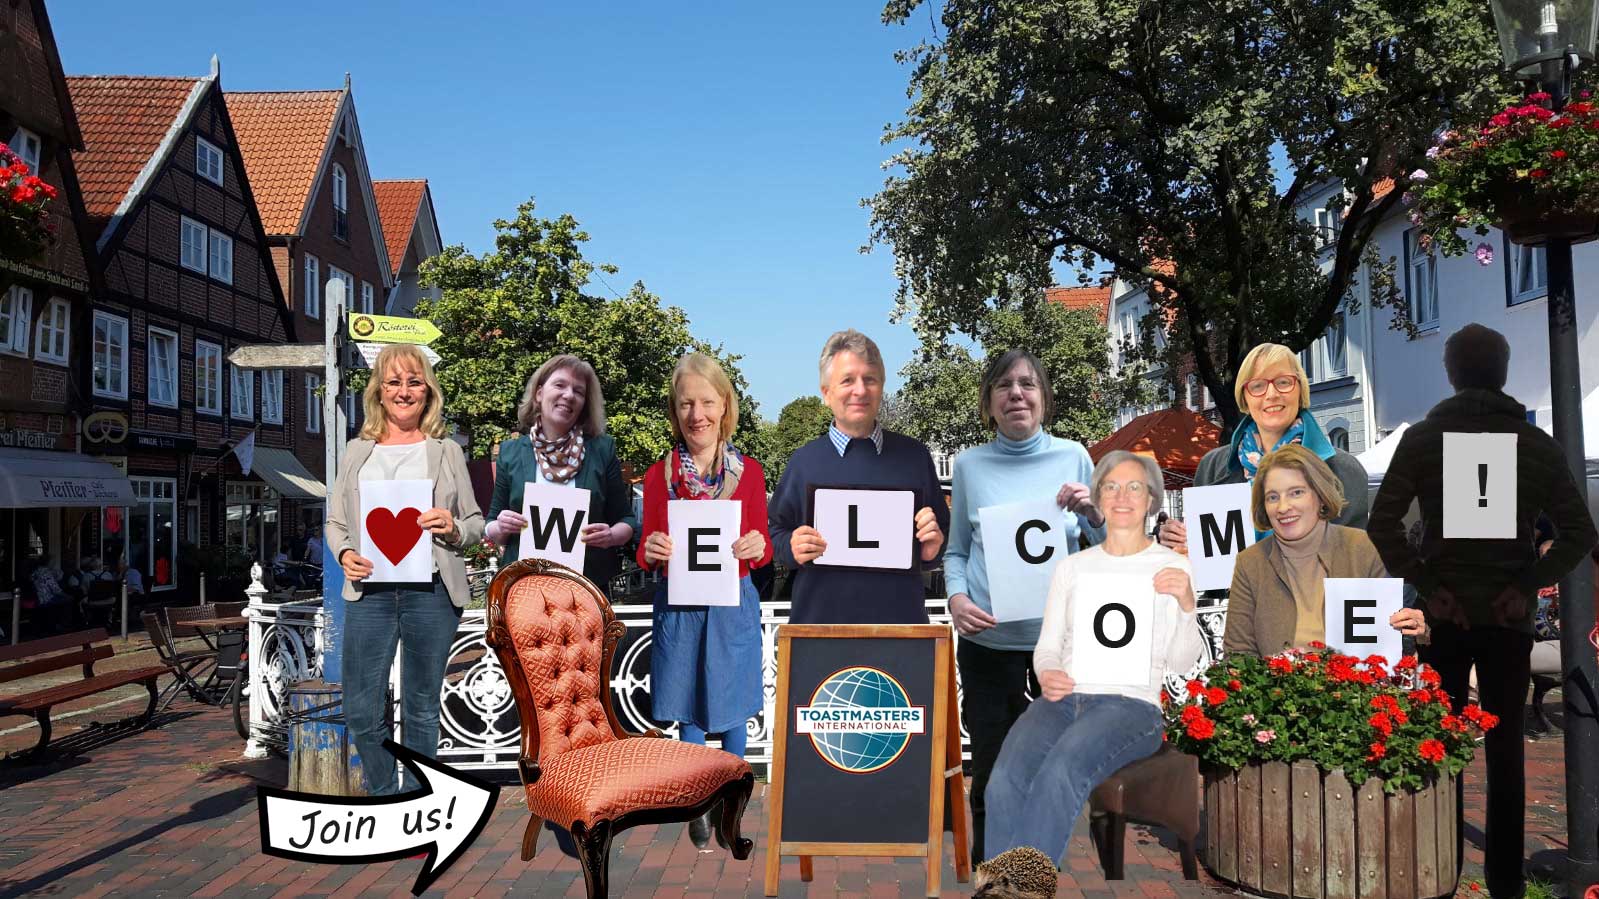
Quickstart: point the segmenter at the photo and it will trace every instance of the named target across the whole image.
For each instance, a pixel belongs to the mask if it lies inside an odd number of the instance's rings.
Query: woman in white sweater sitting
[[[1150,458],[1115,450],[1095,465],[1090,484],[1091,499],[1107,520],[1104,543],[1062,558],[1053,575],[1033,664],[1043,693],[1029,705],[1007,736],[986,789],[985,849],[992,856],[1016,847],[1032,845],[1063,864],[1072,829],[1093,788],[1121,767],[1155,753],[1161,747],[1163,726],[1159,697],[1167,671],[1187,671],[1202,655],[1202,637],[1195,621],[1195,600],[1187,559],[1154,541],[1148,534],[1147,521],[1160,507],[1163,479],[1158,465]],[[1155,594],[1151,658],[1146,680],[1136,685],[1078,684],[1074,677],[1072,620],[1077,603],[1102,605],[1125,597],[1093,589],[1100,575],[1135,576],[1150,583]],[[1107,618],[1106,631],[1120,637],[1122,615]]]

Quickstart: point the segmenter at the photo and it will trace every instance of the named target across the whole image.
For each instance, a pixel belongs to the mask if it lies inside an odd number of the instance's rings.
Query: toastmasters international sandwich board
[[[951,635],[948,625],[780,625],[777,634],[777,684],[765,895],[777,896],[782,855],[799,856],[801,880],[811,880],[811,855],[925,858],[927,896],[939,896],[945,802],[950,803],[957,880],[967,882],[970,873]]]

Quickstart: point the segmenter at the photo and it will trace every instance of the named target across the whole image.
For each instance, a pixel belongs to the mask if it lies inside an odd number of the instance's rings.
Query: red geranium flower
[[[1325,649],[1327,645],[1323,642],[1318,640],[1313,640],[1307,644],[1309,648],[1318,650]]]
[[[1481,707],[1476,704],[1467,704],[1462,711],[1462,715],[1469,721],[1475,724],[1479,724],[1483,714]]]
[[[1446,730],[1461,733],[1465,732],[1467,728],[1467,724],[1461,717],[1450,714],[1443,717],[1440,722],[1440,726]]]
[[[1393,725],[1392,721],[1386,713],[1379,712],[1372,715],[1368,720],[1368,724],[1382,734],[1385,738],[1392,733]]]
[[[1194,705],[1185,706],[1179,718],[1185,726],[1191,724],[1196,720],[1204,718],[1205,716],[1202,708]]]
[[[1238,679],[1233,679],[1228,681],[1228,688],[1234,691],[1241,690],[1243,685]]]
[[[1293,669],[1293,665],[1289,660],[1279,657],[1274,657],[1268,660],[1268,668],[1270,672],[1274,674],[1283,675],[1291,673]]]
[[[1534,169],[1528,175],[1533,179],[1541,179],[1546,178],[1549,174],[1548,170],[1540,168]]]
[[[1432,697],[1431,692],[1425,689],[1419,689],[1407,692],[1407,699],[1414,703],[1421,704],[1425,704],[1431,701]]]
[[[1199,697],[1204,693],[1205,687],[1203,683],[1197,680],[1189,680],[1185,686],[1187,694],[1191,697]]]
[[[1402,671],[1415,669],[1418,663],[1417,658],[1413,655],[1408,655],[1403,657],[1395,666],[1395,671]]]
[[[1423,683],[1428,687],[1436,688],[1441,685],[1441,676],[1433,669],[1429,667],[1422,670],[1420,677]]]
[[[1491,730],[1499,724],[1500,720],[1498,716],[1491,713],[1483,712],[1480,717],[1477,723],[1484,730]]]
[[[1221,704],[1227,700],[1229,694],[1220,688],[1212,687],[1205,691],[1205,698],[1207,703],[1212,706],[1216,706]]]
[[[1441,762],[1445,757],[1447,752],[1443,743],[1436,739],[1429,739],[1422,742],[1418,748],[1418,754],[1425,760],[1433,762]]]
[[[1374,742],[1370,744],[1368,756],[1366,757],[1368,761],[1372,761],[1380,759],[1386,756],[1386,745],[1380,742]]]
[[[1558,160],[1568,157],[1566,151],[1557,149],[1550,153],[1551,158]]]
[[[1187,735],[1192,738],[1202,740],[1211,738],[1215,732],[1215,725],[1213,721],[1207,718],[1202,717],[1187,724]]]

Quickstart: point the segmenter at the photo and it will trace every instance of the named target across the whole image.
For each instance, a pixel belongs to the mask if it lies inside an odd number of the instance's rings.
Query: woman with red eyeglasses
[[[1326,463],[1341,483],[1347,506],[1330,523],[1365,529],[1369,508],[1367,472],[1353,454],[1334,446],[1309,410],[1309,383],[1298,355],[1283,345],[1268,343],[1255,346],[1244,359],[1235,386],[1235,401],[1246,416],[1235,430],[1230,442],[1208,452],[1198,465],[1193,483],[1194,487],[1253,482],[1260,460],[1276,448],[1300,443]],[[1159,542],[1180,553],[1187,554],[1186,527],[1180,518],[1169,518],[1159,528]]]

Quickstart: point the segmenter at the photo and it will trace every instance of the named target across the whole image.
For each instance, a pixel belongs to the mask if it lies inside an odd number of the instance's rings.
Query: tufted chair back
[[[577,573],[556,564],[530,561],[509,566],[496,578],[490,601],[490,643],[497,650],[517,695],[524,730],[536,726],[536,742],[524,738],[524,756],[533,750],[540,765],[568,751],[617,739],[609,712],[608,691],[610,651],[622,628],[597,590]]]

